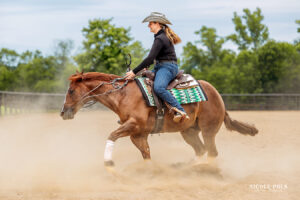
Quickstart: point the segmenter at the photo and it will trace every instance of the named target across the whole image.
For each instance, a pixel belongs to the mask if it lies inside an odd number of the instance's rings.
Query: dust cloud
[[[179,133],[171,133],[149,136],[149,143],[152,157],[152,161],[144,162],[140,153],[131,142],[128,137],[119,139],[116,143],[113,157],[116,165],[115,172],[108,172],[103,166],[103,153],[106,139],[111,132],[118,127],[116,115],[109,111],[79,112],[73,120],[63,121],[57,113],[45,114],[34,114],[0,117],[0,199],[52,199],[107,199],[111,200],[128,199],[149,199],[153,200],[164,199],[185,199],[189,200],[200,199],[212,200],[227,199],[299,199],[300,191],[300,158],[299,154],[300,146],[300,112],[229,112],[232,118],[255,124],[260,131],[256,137],[244,136],[235,132],[229,132],[223,126],[218,134],[216,140],[219,155],[215,166],[207,165],[191,165],[194,153],[191,147],[185,143]]]

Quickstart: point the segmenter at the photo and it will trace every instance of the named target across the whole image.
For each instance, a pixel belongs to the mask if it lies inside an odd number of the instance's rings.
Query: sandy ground
[[[116,173],[108,173],[103,166],[103,154],[105,141],[111,131],[118,127],[116,115],[109,111],[98,111],[96,112],[82,112],[77,114],[74,120],[64,121],[56,113],[50,114],[36,114],[0,117],[0,199],[8,200],[13,199],[71,199],[106,199],[110,200],[131,199],[149,199],[153,200],[162,199],[182,200],[203,199],[209,200],[228,199],[285,199],[299,199],[300,193],[300,112],[293,111],[285,112],[229,112],[232,118],[255,124],[260,131],[256,137],[244,136],[235,132],[229,132],[223,126],[217,136],[217,146],[219,153],[216,168],[205,165],[193,166],[189,164],[194,157],[194,153],[191,147],[184,142],[179,133],[170,133],[150,136],[149,141],[152,157],[152,162],[144,162],[139,151],[134,147],[129,138],[122,138],[116,142],[114,154],[115,168]]]

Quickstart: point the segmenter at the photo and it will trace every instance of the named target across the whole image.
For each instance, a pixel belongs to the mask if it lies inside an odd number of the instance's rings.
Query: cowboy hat
[[[172,25],[172,23],[168,20],[164,14],[157,12],[153,12],[143,20],[142,23],[149,22],[158,22],[162,24],[168,24]]]

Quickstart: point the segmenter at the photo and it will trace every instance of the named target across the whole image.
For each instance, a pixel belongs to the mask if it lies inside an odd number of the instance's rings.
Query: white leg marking
[[[104,161],[108,161],[112,160],[112,151],[113,153],[114,143],[116,142],[109,140],[107,140],[105,149],[104,154]]]

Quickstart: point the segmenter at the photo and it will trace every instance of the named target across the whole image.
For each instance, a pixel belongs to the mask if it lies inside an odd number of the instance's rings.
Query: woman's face
[[[148,27],[151,29],[149,30],[155,34],[161,29],[160,24],[156,22],[149,22]]]

